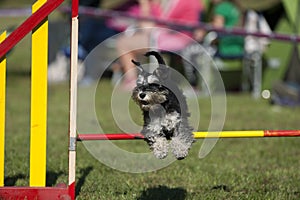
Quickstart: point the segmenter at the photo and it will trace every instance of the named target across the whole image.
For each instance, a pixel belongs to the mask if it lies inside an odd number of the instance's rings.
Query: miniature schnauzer
[[[137,67],[139,72],[135,88],[133,89],[132,98],[139,106],[143,112],[144,120],[143,130],[141,132],[144,136],[146,141],[157,158],[162,159],[168,155],[169,147],[169,143],[172,150],[173,155],[179,160],[186,157],[191,146],[194,141],[193,133],[192,132],[193,128],[189,125],[188,120],[189,115],[186,100],[182,92],[170,78],[170,69],[166,65],[159,53],[151,50],[144,55],[148,57],[152,55],[157,59],[159,66],[155,69],[153,73],[148,73],[142,68],[140,63],[133,60],[132,61]]]

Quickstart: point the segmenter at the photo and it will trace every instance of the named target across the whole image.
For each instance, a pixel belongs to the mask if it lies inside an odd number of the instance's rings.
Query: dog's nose
[[[139,94],[139,97],[142,99],[144,99],[146,95],[146,94],[142,92],[142,93]]]

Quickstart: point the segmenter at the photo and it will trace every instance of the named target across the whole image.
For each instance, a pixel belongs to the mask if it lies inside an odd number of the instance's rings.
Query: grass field
[[[154,172],[138,174],[125,173],[109,168],[92,157],[80,142],[77,148],[77,199],[84,199],[300,199],[299,167],[300,143],[299,138],[262,138],[260,139],[220,139],[211,153],[205,159],[198,159],[198,154],[202,141],[198,140],[193,147],[188,158],[182,161],[177,161],[165,168]],[[5,181],[5,185],[27,185],[29,173],[28,165],[29,145],[29,93],[30,79],[27,71],[15,72],[8,70],[7,105],[7,123]],[[265,129],[299,129],[299,108],[285,108],[273,107],[263,100],[254,101],[248,94],[227,94],[227,112],[224,130]],[[67,166],[68,94],[68,84],[49,86],[48,130],[47,185],[53,186],[61,182],[67,182]],[[99,110],[105,110],[108,114],[99,116],[104,123],[103,128],[111,132],[119,132],[118,127],[113,123],[109,123],[112,119],[109,110],[105,109],[110,107],[110,95],[111,87],[108,80],[103,80],[101,91],[97,92],[97,96],[101,94],[101,98],[96,98],[96,106]],[[117,145],[129,151],[149,152],[143,141],[118,141]],[[209,121],[210,113],[210,99],[200,99],[199,103],[201,111],[200,127],[206,127]],[[133,115],[139,116],[140,112],[134,111]]]
[[[150,200],[155,199],[186,200],[211,199],[274,199],[278,200],[295,199],[300,199],[300,147],[300,138],[262,138],[258,139],[220,139],[211,153],[203,159],[198,159],[198,153],[203,140],[198,140],[194,145],[189,155],[185,160],[177,161],[166,167],[154,172],[133,174],[118,171],[108,167],[94,158],[86,149],[82,143],[78,143],[77,149],[76,188],[77,199],[129,199]],[[29,181],[29,144],[30,82],[30,54],[29,38],[27,37],[8,55],[7,86],[6,126],[5,173],[5,186],[27,186]],[[224,130],[288,129],[300,129],[299,108],[276,107],[271,105],[265,100],[253,100],[249,94],[239,93],[228,93],[227,98],[227,110]],[[68,165],[68,123],[69,89],[67,84],[53,85],[49,86],[48,97],[47,175],[46,186],[53,186],[62,182],[67,183]],[[114,121],[111,111],[111,93],[112,89],[109,80],[103,80],[96,94],[96,103],[97,115],[103,129],[108,132],[119,132],[120,130]],[[206,98],[199,98],[199,105],[201,112],[199,130],[205,130],[209,124],[211,115],[210,111],[211,101]],[[127,151],[142,152],[148,152],[148,148],[143,141],[119,141],[114,143]],[[141,124],[141,112],[132,104],[131,115],[137,122]],[[0,24],[1,28],[16,23],[16,18]]]

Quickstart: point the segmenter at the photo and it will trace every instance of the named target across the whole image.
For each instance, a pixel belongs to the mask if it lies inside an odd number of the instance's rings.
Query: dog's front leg
[[[153,123],[148,124],[148,126],[144,127],[142,133],[144,136],[146,141],[150,147],[150,148],[153,152],[154,156],[160,159],[162,159],[166,157],[168,153],[169,145],[167,140],[162,133],[162,129],[159,123],[155,122],[151,122]]]
[[[179,160],[184,159],[188,154],[189,149],[190,149],[193,142],[195,141],[192,132],[193,128],[188,125],[188,123],[184,123],[184,121],[182,121],[176,129],[175,128],[174,134],[171,140],[171,147],[173,155]]]

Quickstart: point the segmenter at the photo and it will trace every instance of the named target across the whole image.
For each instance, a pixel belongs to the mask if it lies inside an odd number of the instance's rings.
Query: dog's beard
[[[133,99],[139,106],[143,111],[149,111],[150,109],[167,101],[166,91],[154,91],[156,92],[150,91],[146,91],[134,90],[133,95],[132,94]]]

